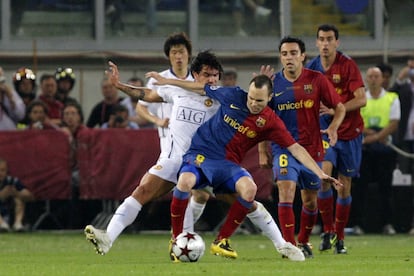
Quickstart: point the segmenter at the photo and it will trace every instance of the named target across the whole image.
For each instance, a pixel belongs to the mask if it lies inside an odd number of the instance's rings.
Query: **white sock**
[[[205,208],[206,204],[198,203],[194,201],[193,197],[191,197],[185,213],[185,215],[183,227],[183,231],[188,231],[193,232],[194,230],[194,225],[198,220],[201,216]]]
[[[128,226],[133,223],[142,208],[142,204],[139,203],[136,199],[129,195],[124,201],[117,209],[114,214],[109,223],[106,230],[107,234],[111,241],[111,245],[115,241],[124,229]]]
[[[259,228],[265,236],[269,238],[273,243],[276,249],[282,246],[286,243],[278,227],[270,213],[267,210],[261,203],[256,201],[257,207],[255,211],[246,215],[251,221],[251,222]]]

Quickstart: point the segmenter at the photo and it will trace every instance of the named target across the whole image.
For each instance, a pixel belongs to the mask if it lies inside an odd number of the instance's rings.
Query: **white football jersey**
[[[166,85],[159,88],[157,92],[165,101],[173,104],[172,109],[169,126],[172,139],[172,145],[170,157],[173,158],[179,158],[181,159],[184,154],[189,148],[192,137],[200,125],[210,119],[217,111],[220,105],[218,101],[212,99],[206,96],[202,96],[175,86]]]

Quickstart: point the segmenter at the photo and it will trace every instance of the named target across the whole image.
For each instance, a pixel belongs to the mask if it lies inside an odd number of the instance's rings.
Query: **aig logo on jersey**
[[[266,120],[264,118],[260,117],[256,120],[256,126],[261,128],[262,126],[263,128],[266,122]]]
[[[191,123],[199,125],[203,123],[205,119],[206,113],[205,111],[195,110],[197,109],[192,109],[187,107],[179,106],[178,109],[176,118],[179,122],[180,121]]]
[[[311,94],[313,91],[312,84],[305,84],[304,86],[304,90],[305,94]]]

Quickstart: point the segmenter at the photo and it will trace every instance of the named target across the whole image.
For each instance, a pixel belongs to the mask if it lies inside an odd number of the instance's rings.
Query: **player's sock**
[[[192,196],[189,201],[188,207],[187,207],[184,220],[184,225],[183,227],[184,231],[194,231],[194,225],[198,220],[201,216],[205,208],[206,204],[207,203],[197,203]]]
[[[174,238],[178,236],[183,230],[183,223],[186,209],[188,204],[190,193],[188,192],[184,192],[180,191],[177,187],[174,190],[170,209],[171,211],[171,221],[172,229],[173,233],[172,233]]]
[[[295,236],[295,218],[292,203],[286,202],[279,202],[278,207],[278,211],[279,223],[283,236],[284,239],[294,245],[296,245]]]
[[[333,193],[332,189],[327,190],[329,191],[319,191],[317,201],[319,212],[320,213],[323,225],[323,232],[330,232],[328,233],[334,232],[334,217],[333,219],[334,203]]]
[[[239,196],[236,201],[231,205],[226,219],[224,223],[220,229],[220,232],[218,233],[217,240],[220,240],[224,238],[229,238],[239,226],[242,223],[253,203],[254,202],[248,202],[243,199]]]
[[[109,223],[106,230],[107,234],[111,241],[112,244],[125,228],[134,222],[137,216],[142,208],[142,204],[137,201],[133,196],[128,196],[123,202],[116,210]]]
[[[247,214],[247,216],[255,226],[257,226],[262,232],[262,233],[272,241],[276,249],[284,245],[287,242],[283,238],[281,233],[276,223],[271,215],[268,211],[263,205],[262,203],[256,201],[257,206],[256,210],[252,212]]]
[[[305,244],[309,242],[309,238],[314,225],[315,225],[317,219],[318,209],[312,210],[309,209],[304,206],[302,207],[300,225],[300,230],[298,236],[298,242],[304,244]]]
[[[336,214],[335,227],[337,235],[337,239],[339,240],[343,240],[344,238],[344,230],[347,224],[349,219],[350,209],[351,209],[352,197],[350,196],[346,198],[337,198],[336,207]]]

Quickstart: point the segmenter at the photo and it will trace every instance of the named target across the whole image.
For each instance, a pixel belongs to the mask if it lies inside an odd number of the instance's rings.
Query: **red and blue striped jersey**
[[[285,148],[295,143],[295,141],[288,131],[280,118],[267,106],[258,114],[251,114],[247,107],[247,92],[238,87],[219,87],[206,85],[204,89],[208,96],[219,101],[221,105],[219,109],[215,115],[202,125],[198,129],[192,140],[188,153],[193,154],[201,154],[206,158],[218,160],[225,159],[240,164],[244,157],[247,151],[261,141],[272,141]]]
[[[340,101],[339,97],[335,92],[333,87],[325,77],[319,72],[307,69],[303,69],[298,79],[292,82],[285,78],[282,71],[275,73],[273,93],[273,97],[270,106],[282,120],[296,141],[305,148],[316,161],[323,161],[323,150],[320,130],[319,115],[320,102],[333,109]],[[281,150],[278,144],[273,144],[272,147],[274,155]]]
[[[359,69],[355,62],[348,56],[338,51],[337,52],[336,59],[329,69],[325,72],[322,66],[320,56],[316,57],[309,62],[306,67],[323,73],[333,85],[337,93],[340,97],[342,104],[355,98],[353,92],[357,89],[364,86],[363,80]],[[343,121],[338,130],[338,139],[345,140],[350,140],[355,138],[362,133],[364,125],[363,124],[363,120],[360,114],[360,109],[355,109],[357,110],[348,111]],[[325,122],[328,120],[321,120],[321,124]]]

